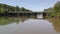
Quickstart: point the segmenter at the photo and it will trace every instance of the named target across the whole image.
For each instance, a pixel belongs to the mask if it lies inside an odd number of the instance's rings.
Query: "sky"
[[[30,10],[35,11],[42,11],[47,8],[51,7],[55,6],[53,5],[59,0],[0,0],[0,3],[9,5],[13,6],[17,6],[18,4],[19,7],[23,7]]]

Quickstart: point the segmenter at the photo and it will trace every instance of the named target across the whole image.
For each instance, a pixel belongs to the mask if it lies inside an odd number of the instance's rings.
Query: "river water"
[[[0,34],[60,34],[60,28],[59,30],[60,27],[56,26],[52,23],[45,19],[41,19],[29,18],[0,18]]]

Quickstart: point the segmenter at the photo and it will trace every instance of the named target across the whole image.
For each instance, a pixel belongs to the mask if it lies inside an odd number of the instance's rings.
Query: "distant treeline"
[[[27,8],[16,6],[17,7],[13,6],[12,6],[5,4],[0,4],[0,13],[6,12],[10,12],[8,11],[12,12],[10,11],[17,12],[17,11],[24,12],[31,12],[31,10],[25,9]]]

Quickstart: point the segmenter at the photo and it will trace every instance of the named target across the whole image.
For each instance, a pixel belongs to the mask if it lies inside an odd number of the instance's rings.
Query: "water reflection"
[[[23,22],[22,23],[26,20],[28,19],[26,18],[21,18],[9,17],[0,17],[0,26],[3,25],[5,25],[13,23],[17,23],[18,24],[19,22]]]
[[[0,34],[60,34],[60,25],[57,25],[60,23],[51,23],[47,20],[42,19],[38,19],[34,18],[36,19],[28,18],[18,18],[8,17],[4,18],[6,17],[1,17],[0,20]]]

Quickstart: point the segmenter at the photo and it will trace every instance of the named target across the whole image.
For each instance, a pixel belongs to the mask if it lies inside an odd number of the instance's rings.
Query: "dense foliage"
[[[27,11],[31,12],[31,10],[26,9],[23,7],[20,8],[19,6],[14,7],[16,6],[12,6],[4,4],[0,4],[0,13],[5,12],[11,11],[10,12],[12,11],[17,12],[18,11],[23,12],[27,12]]]
[[[53,8],[56,14],[58,14],[60,17],[60,2],[57,2]]]
[[[49,16],[50,17],[54,17],[52,16],[57,17],[58,16],[59,18],[60,14],[60,2],[57,2],[54,6],[47,9],[44,9],[44,11],[47,11],[51,13]]]

